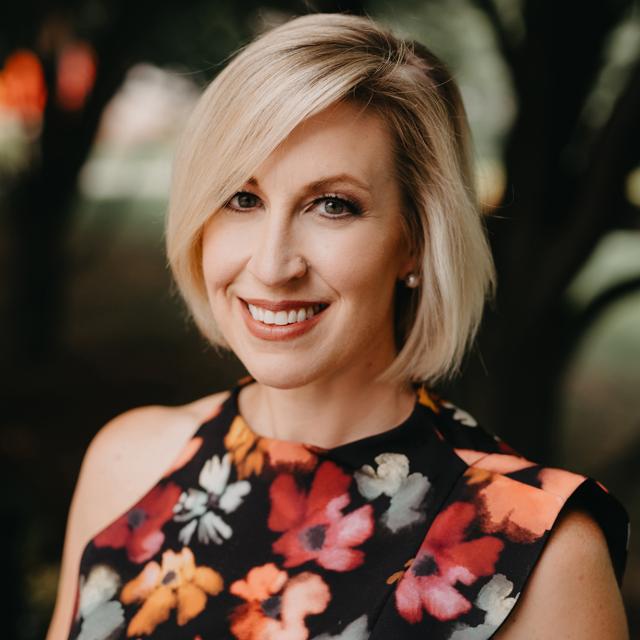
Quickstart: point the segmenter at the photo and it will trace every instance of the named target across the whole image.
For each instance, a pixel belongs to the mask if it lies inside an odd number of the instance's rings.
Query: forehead
[[[281,177],[298,176],[303,179],[311,179],[319,174],[330,174],[349,173],[375,188],[386,183],[392,177],[392,137],[384,120],[374,112],[354,103],[339,102],[301,122],[261,165],[256,173],[257,177],[277,174]]]

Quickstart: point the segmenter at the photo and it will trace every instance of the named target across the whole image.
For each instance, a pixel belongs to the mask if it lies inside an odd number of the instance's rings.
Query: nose
[[[248,271],[266,286],[274,288],[285,285],[293,279],[301,278],[307,272],[307,262],[301,254],[301,248],[297,235],[294,221],[288,216],[282,213],[267,210],[260,218],[259,222],[251,239],[251,256],[247,265]]]

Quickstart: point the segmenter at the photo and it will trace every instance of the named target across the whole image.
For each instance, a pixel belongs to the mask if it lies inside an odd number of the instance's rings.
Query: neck
[[[243,389],[238,399],[240,412],[257,435],[288,441],[301,442],[325,448],[333,448],[352,441],[386,431],[406,420],[411,413],[415,403],[415,393],[411,387],[372,382],[371,372],[358,372],[354,370],[335,375],[328,379],[316,380],[303,386],[287,389],[276,388],[255,382]]]

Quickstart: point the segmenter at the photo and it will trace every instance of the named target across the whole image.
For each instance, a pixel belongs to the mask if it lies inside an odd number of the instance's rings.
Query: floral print
[[[150,635],[158,625],[167,620],[172,609],[177,609],[177,625],[182,626],[200,613],[206,607],[207,595],[217,595],[223,587],[223,580],[220,574],[208,567],[196,566],[192,551],[185,547],[177,554],[170,550],[163,552],[161,564],[154,562],[148,563],[139,575],[124,586],[120,597],[123,604],[144,603],[130,622],[127,631],[127,635]]]
[[[437,516],[409,568],[402,577],[395,592],[395,598],[398,611],[408,621],[414,623],[422,619],[423,609],[439,620],[451,620],[470,610],[471,604],[456,588],[456,583],[470,585],[480,577],[493,574],[498,557],[505,544],[494,536],[481,536],[471,540],[465,538],[465,532],[476,516],[476,509],[471,503],[459,501],[452,504]]]
[[[365,505],[345,515],[341,512],[351,502],[347,491],[352,478],[330,461],[325,461],[319,466],[308,495],[299,489],[293,476],[289,474],[280,474],[272,483],[270,493],[272,508],[267,524],[271,530],[285,532],[272,546],[274,552],[285,556],[284,567],[291,567],[313,560],[326,569],[337,571],[350,571],[364,562],[364,552],[353,547],[360,544],[372,535],[374,527],[372,506]]]
[[[257,567],[252,568],[245,579],[235,581],[230,587],[230,592],[244,599],[246,603],[236,608],[231,614],[231,633],[240,640],[305,640],[308,636],[308,630],[305,624],[305,618],[311,614],[319,614],[325,610],[331,598],[329,587],[319,575],[306,571],[300,573],[290,578],[286,572],[277,568],[273,562]]]
[[[95,546],[100,547],[107,546],[115,548],[126,547],[128,559],[135,563],[140,563],[144,562],[156,554],[163,544],[165,537],[162,527],[172,516],[173,508],[180,493],[180,488],[171,482],[161,486],[155,487],[132,508],[94,538],[93,542]]]
[[[304,471],[311,471],[317,465],[317,457],[313,449],[321,450],[319,448],[299,443],[283,441],[264,437],[260,437],[253,433],[241,416],[236,416],[231,425],[224,441],[233,458],[237,468],[239,478],[246,478],[254,474],[261,474],[266,464],[278,468],[297,468]]]
[[[174,506],[174,520],[178,522],[188,521],[187,525],[181,529],[178,538],[184,545],[188,545],[197,526],[199,541],[206,543],[212,540],[218,544],[231,537],[232,529],[217,512],[232,513],[242,502],[243,498],[251,489],[250,483],[244,480],[228,483],[231,465],[231,457],[228,453],[223,456],[222,462],[217,454],[207,460],[199,475],[199,483],[203,490],[190,488],[181,494],[179,501]]]
[[[117,573],[107,565],[94,565],[86,581],[82,575],[80,590],[79,614],[81,619],[80,633],[77,637],[81,640],[105,640],[120,632],[125,625],[124,610],[120,602],[111,599],[116,593],[120,584],[120,579]]]
[[[483,623],[475,626],[463,625],[458,625],[448,640],[472,640],[476,638],[488,638],[499,627],[514,606],[519,594],[514,597],[510,596],[514,585],[503,574],[496,574],[491,580],[480,589],[475,603],[477,607],[485,612],[485,619]]]
[[[222,403],[211,412],[159,480],[142,498],[95,536],[82,551],[70,640],[162,639],[170,638],[240,640],[383,640],[387,638],[445,640],[484,640],[493,636],[515,606],[562,509],[570,502],[590,510],[605,533],[619,583],[622,579],[629,541],[628,516],[623,506],[596,480],[562,469],[544,467],[525,458],[481,425],[470,415],[423,385],[415,385],[416,400],[412,414],[402,423],[384,432],[330,449],[257,435],[238,411],[238,394],[253,378],[241,378]]]
[[[360,493],[368,500],[374,500],[384,493],[391,498],[389,506],[380,519],[382,525],[394,533],[404,527],[424,521],[426,513],[420,508],[431,485],[427,477],[417,471],[409,475],[409,460],[406,455],[395,453],[382,453],[374,458],[378,466],[376,471],[369,465],[364,465],[354,474]]]

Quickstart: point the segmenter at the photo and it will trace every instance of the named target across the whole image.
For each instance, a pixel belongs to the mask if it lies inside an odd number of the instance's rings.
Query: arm
[[[132,458],[136,453],[136,440],[149,430],[147,426],[166,416],[166,409],[154,406],[137,408],[119,415],[102,427],[90,443],[84,456],[71,502],[67,521],[55,608],[46,639],[51,640],[62,640],[67,637],[71,626],[81,554],[88,541],[119,514],[133,499],[130,484]],[[139,491],[139,487],[134,484],[133,491]]]
[[[200,424],[214,415],[228,395],[228,391],[222,391],[179,407],[151,406],[132,409],[111,420],[96,434],[86,451],[70,506],[64,542],[56,604],[46,640],[66,640],[71,627],[81,556],[85,546],[89,540],[142,497],[159,480]]]
[[[561,514],[532,573],[528,582],[512,612],[494,636],[496,640],[628,640],[629,636],[622,598],[614,573],[606,541],[600,527],[586,511],[574,509]]]

